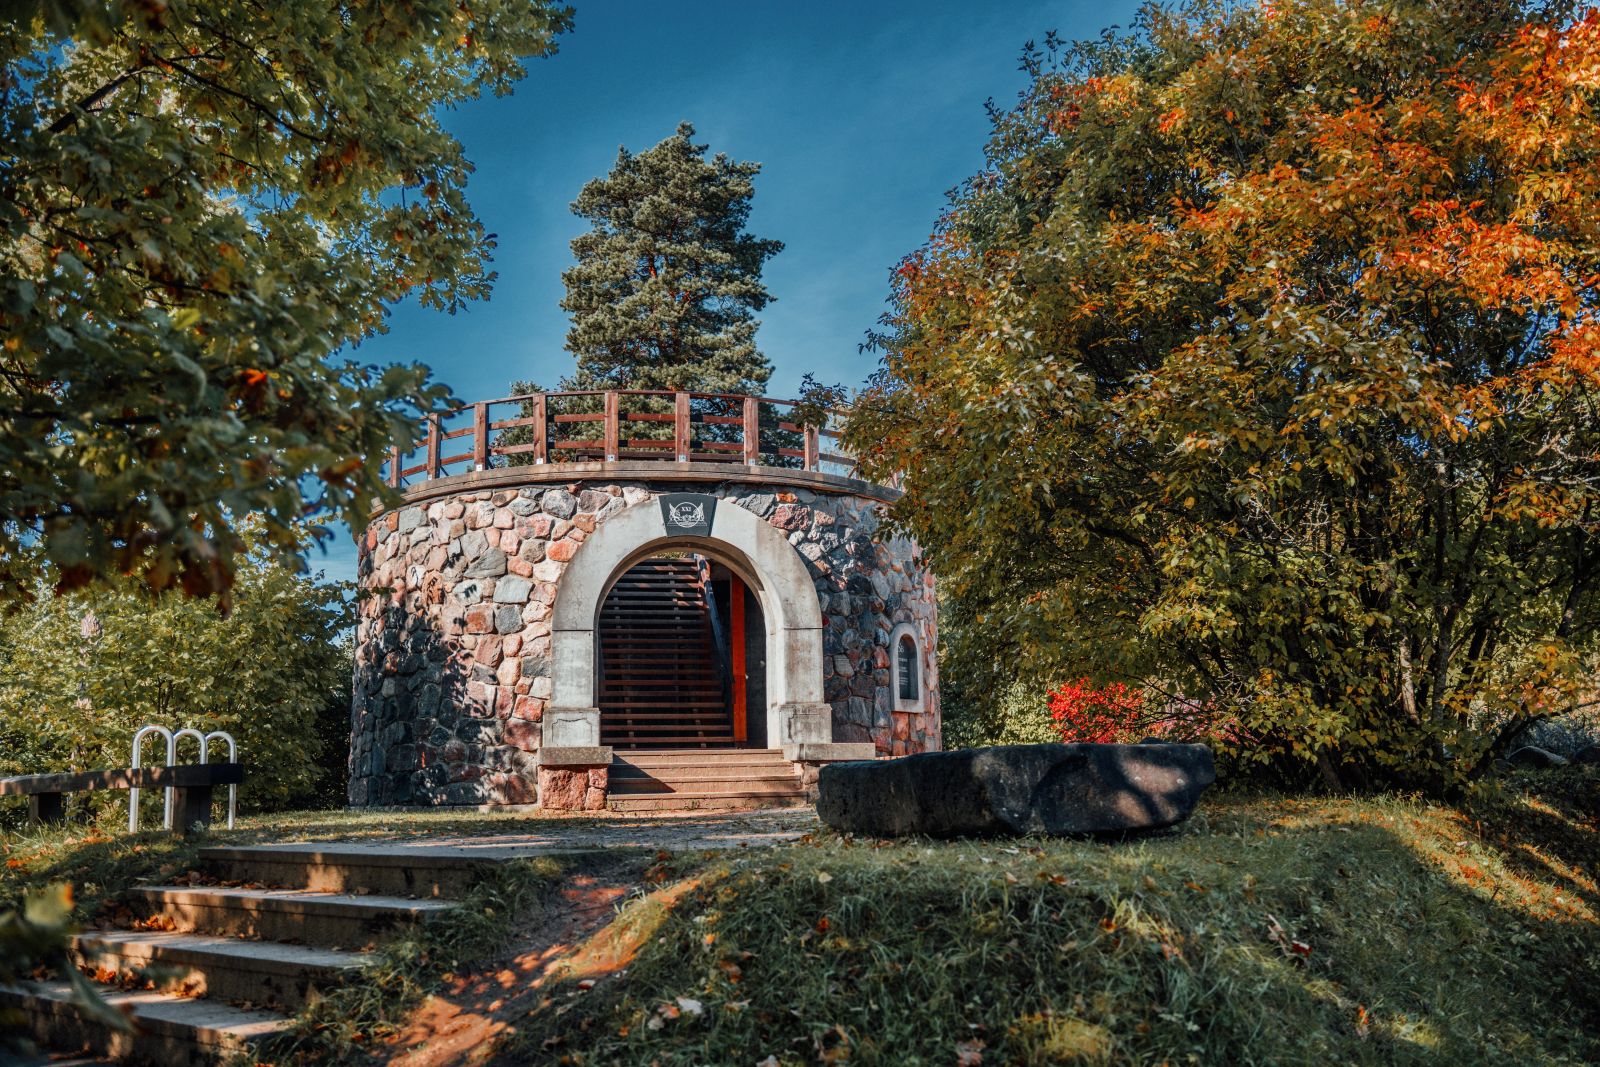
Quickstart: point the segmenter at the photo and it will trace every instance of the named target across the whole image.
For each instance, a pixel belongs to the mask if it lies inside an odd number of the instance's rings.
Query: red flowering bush
[[[1143,693],[1116,681],[1097,690],[1086,677],[1049,691],[1049,708],[1056,728],[1064,742],[1110,743],[1118,741],[1135,732],[1143,733],[1162,732],[1143,722],[1145,701]]]

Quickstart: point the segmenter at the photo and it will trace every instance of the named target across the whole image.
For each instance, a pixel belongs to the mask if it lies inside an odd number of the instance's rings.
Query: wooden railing
[[[449,475],[516,465],[592,461],[692,462],[776,467],[856,477],[856,463],[839,446],[840,433],[833,426],[842,412],[827,412],[823,426],[801,424],[797,402],[733,394],[632,390],[543,392],[480,402],[429,418],[424,440],[410,452],[392,451],[383,465],[387,483],[398,488]]]

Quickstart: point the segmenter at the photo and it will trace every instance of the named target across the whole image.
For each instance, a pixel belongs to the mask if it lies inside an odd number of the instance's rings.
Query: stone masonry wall
[[[934,579],[917,561],[914,546],[903,540],[877,541],[881,505],[869,499],[788,487],[731,484],[720,486],[633,483],[589,483],[461,493],[377,516],[360,541],[359,583],[365,595],[359,610],[352,718],[350,803],[357,805],[521,804],[535,802],[541,720],[551,693],[551,615],[559,578],[586,538],[604,521],[629,506],[653,506],[658,492],[707,492],[753,512],[784,533],[804,559],[815,584],[824,620],[824,691],[833,709],[835,741],[870,741],[886,756],[939,748]],[[889,637],[901,622],[913,624],[923,655],[926,702],[920,714],[894,711]]]

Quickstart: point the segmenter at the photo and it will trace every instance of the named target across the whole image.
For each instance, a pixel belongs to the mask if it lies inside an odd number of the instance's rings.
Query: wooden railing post
[[[619,419],[619,396],[615,390],[607,390],[604,395],[604,452],[606,461],[615,461],[618,455],[620,434]]]
[[[548,459],[547,406],[547,396],[541,393],[536,396],[533,402],[533,443],[535,447],[533,453],[533,463],[544,464]]]
[[[479,471],[486,470],[489,465],[488,414],[488,404],[484,402],[474,404],[474,444],[473,455],[474,469]]]
[[[401,484],[401,454],[399,448],[396,446],[391,448],[389,458],[388,484],[393,488],[399,488]]]
[[[760,455],[759,401],[754,397],[745,397],[743,404],[743,459],[745,464],[752,466],[759,465]]]
[[[685,462],[689,461],[690,443],[690,399],[688,393],[680,391],[674,394],[674,436],[677,462]]]
[[[804,470],[809,471],[815,471],[819,469],[819,452],[820,448],[819,435],[816,427],[807,424],[804,430]]]
[[[428,418],[428,429],[426,445],[426,478],[431,479],[439,476],[440,436],[439,417],[431,414]]]

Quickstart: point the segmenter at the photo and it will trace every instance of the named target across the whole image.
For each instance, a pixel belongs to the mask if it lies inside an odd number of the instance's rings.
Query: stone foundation
[[[609,766],[541,766],[537,769],[538,793],[542,807],[554,810],[605,810],[608,784]]]

